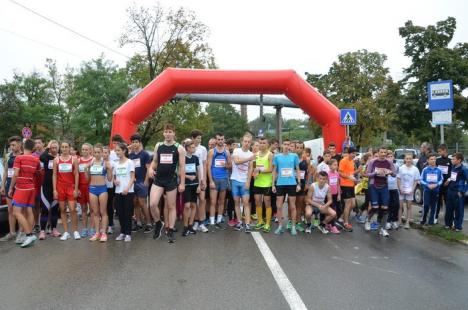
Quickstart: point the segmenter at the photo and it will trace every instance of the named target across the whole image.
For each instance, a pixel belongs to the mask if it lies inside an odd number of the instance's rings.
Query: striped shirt
[[[15,160],[13,168],[18,168],[19,172],[18,176],[16,180],[16,184],[15,189],[24,190],[30,190],[35,189],[35,182],[36,175],[40,170],[40,163],[38,158],[31,155],[18,155]]]

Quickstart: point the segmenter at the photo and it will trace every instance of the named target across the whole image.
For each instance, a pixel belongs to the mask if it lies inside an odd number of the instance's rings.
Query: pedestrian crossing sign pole
[[[340,109],[340,121],[341,125],[345,125],[346,127],[346,135],[349,136],[349,126],[352,125],[356,125],[357,121],[357,114],[356,109]]]

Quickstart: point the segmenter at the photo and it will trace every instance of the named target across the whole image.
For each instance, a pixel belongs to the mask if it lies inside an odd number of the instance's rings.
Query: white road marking
[[[301,298],[283,270],[265,241],[259,232],[252,232],[251,234],[268,266],[273,276],[283,295],[290,307],[290,309],[307,309],[307,308]]]

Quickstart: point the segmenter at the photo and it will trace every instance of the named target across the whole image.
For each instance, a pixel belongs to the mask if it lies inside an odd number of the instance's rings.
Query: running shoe
[[[51,236],[54,237],[60,237],[61,235],[61,233],[55,228],[53,229],[52,230]]]
[[[335,226],[339,229],[344,230],[344,228],[343,223],[339,221],[335,221]]]
[[[46,236],[46,234],[44,230],[41,230],[39,234],[39,240],[45,240]]]
[[[363,215],[359,216],[356,216],[356,218],[357,222],[361,224],[365,224],[366,220],[367,220],[367,216]]]
[[[183,229],[182,236],[184,237],[186,237],[190,234],[189,233],[188,227],[184,227]]]
[[[283,234],[284,232],[284,230],[282,226],[278,226],[278,227],[275,231],[274,233],[277,235]]]
[[[86,238],[88,235],[88,230],[85,228],[84,227],[79,235],[82,237],[80,238]],[[75,238],[76,240],[76,235]]]
[[[224,230],[227,228],[223,226],[222,222],[219,222],[214,225],[217,230]]]
[[[262,222],[261,224],[260,222],[256,224],[254,228],[256,229],[254,230],[259,230],[263,228],[265,224]]]
[[[206,224],[200,224],[198,228],[198,230],[204,233],[210,232],[209,231],[209,229],[204,225]]]
[[[159,239],[161,235],[162,231],[164,227],[164,222],[160,220],[154,224],[154,230],[153,239]]]
[[[70,239],[70,234],[68,232],[64,232],[61,237],[60,239],[61,241],[65,241],[69,239]]]
[[[275,223],[278,223],[279,221],[277,217],[276,216],[276,215],[272,217],[272,221]]]
[[[368,221],[366,221],[364,227],[364,228],[366,231],[370,231],[371,229],[371,223]]]
[[[49,224],[46,225],[46,231],[45,229],[46,234],[51,234],[52,230],[51,225]]]
[[[144,229],[142,225],[138,224],[136,225],[132,228],[132,232],[136,232],[140,231]]]
[[[100,240],[98,241],[103,242],[107,242],[108,239],[107,234],[103,233],[100,235]]]
[[[375,231],[373,230],[378,230],[379,228],[379,223],[377,222],[372,222],[370,225],[370,230]]]
[[[131,242],[132,240],[131,235],[125,235],[124,242]]]
[[[242,222],[237,222],[239,223],[236,223],[235,227],[234,225],[234,230],[239,231],[242,229]]]
[[[114,240],[119,241],[123,241],[125,239],[125,235],[121,233],[122,234],[118,234],[120,235]]]
[[[169,230],[166,236],[167,236],[168,243],[173,243],[175,242],[174,231],[171,229],[169,229]]]
[[[144,234],[147,234],[152,232],[153,230],[153,226],[149,224],[147,225],[145,225],[144,232]]]
[[[347,232],[351,232],[353,231],[353,227],[352,225],[348,223],[344,223],[343,226],[343,230]]]
[[[89,237],[89,241],[93,241],[92,242],[96,241],[100,239],[100,235],[101,234],[98,233],[94,234],[90,239]]]
[[[238,221],[234,219],[230,219],[228,222],[228,226],[231,227],[235,227],[238,223]]]
[[[382,235],[384,237],[389,237],[389,234],[387,230],[382,228],[381,228],[379,232],[379,235]]]
[[[251,228],[250,224],[245,224],[245,228],[244,229],[245,233],[251,233]]]
[[[319,219],[315,218],[313,221],[313,225],[316,227],[318,227],[320,224]]]
[[[269,233],[271,230],[271,226],[269,224],[265,224],[262,229],[264,233]]]
[[[392,228],[392,224],[389,222],[387,222],[385,226],[385,230],[391,230]]]
[[[27,236],[23,233],[22,232],[18,233],[16,238],[15,241],[16,244],[21,244],[25,241],[26,237]]]
[[[193,230],[196,231],[198,230],[199,225],[198,221],[195,221],[193,225]]]
[[[191,234],[195,235],[197,233],[194,227],[190,226],[188,228],[189,234]]]
[[[13,234],[9,233],[4,236],[5,237],[0,238],[0,242],[5,242],[10,241],[16,238],[16,234]]]
[[[114,232],[114,230],[112,226],[109,226],[107,230],[107,234],[113,234]]]
[[[30,246],[34,245],[37,240],[37,237],[33,234],[31,235],[26,237],[24,241],[20,246],[22,248],[30,247]]]
[[[251,217],[252,220],[255,221],[259,218],[258,217],[257,214],[252,214]]]
[[[40,226],[36,224],[35,226],[34,224],[33,233],[35,233],[36,234],[40,232]]]
[[[330,233],[335,234],[339,234],[341,233],[339,229],[335,226],[334,225],[330,225],[330,228],[328,229]]]
[[[288,220],[287,226],[287,230],[291,230],[292,225],[292,221],[290,220]]]
[[[306,224],[305,233],[310,234],[312,233],[312,227],[313,227],[311,223],[308,223]]]
[[[81,237],[78,231],[75,231],[74,234],[74,239],[76,240],[80,240],[81,238]]]
[[[392,223],[392,229],[397,230],[399,227],[399,223],[395,221],[395,222]]]
[[[302,222],[300,222],[296,224],[296,230],[300,232],[304,232],[305,230],[303,226]]]
[[[409,221],[407,221],[404,226],[405,229],[410,229],[411,228],[410,225]]]
[[[317,227],[322,233],[323,234],[328,234],[329,232],[323,224],[321,224],[318,226]]]
[[[96,233],[95,229],[91,228],[90,230],[89,228],[88,236],[92,236],[96,234]]]
[[[438,222],[438,218],[435,218],[434,220],[434,224],[437,224]]]
[[[294,225],[293,227],[292,225],[290,232],[292,236],[296,236],[297,234],[296,225]]]

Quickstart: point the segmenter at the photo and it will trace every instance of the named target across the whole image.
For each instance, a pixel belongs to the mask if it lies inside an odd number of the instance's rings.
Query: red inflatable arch
[[[307,83],[294,70],[268,71],[237,71],[180,69],[168,68],[136,95],[116,110],[113,115],[112,130],[112,135],[119,134],[128,141],[130,136],[136,132],[138,124],[150,115],[177,93],[202,93],[225,94],[283,94],[296,104],[321,126],[325,145],[332,141],[336,142],[339,151],[345,136],[345,128],[340,125],[340,116],[339,109]]]

